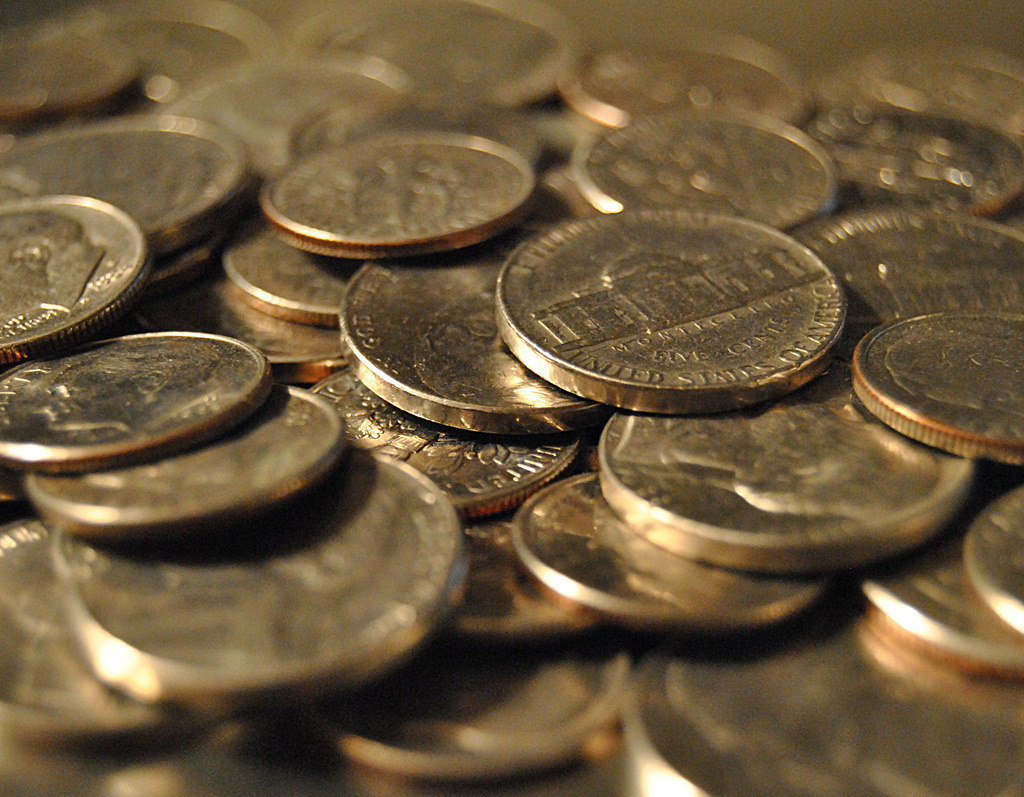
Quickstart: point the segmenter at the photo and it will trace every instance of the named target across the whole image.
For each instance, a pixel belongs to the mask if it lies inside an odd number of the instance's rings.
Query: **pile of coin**
[[[103,778],[126,747],[174,743],[175,792],[202,794],[216,771],[271,768],[267,744],[283,723],[317,755],[320,789],[372,793],[518,792],[772,794],[1011,793],[1024,787],[1024,563],[1024,480],[1024,234],[1012,225],[1024,181],[1024,64],[992,52],[876,51],[806,85],[780,54],[740,37],[700,30],[659,51],[588,49],[564,15],[533,0],[389,0],[374,5],[309,3],[303,14],[214,0],[153,2],[89,9],[18,32],[0,58],[0,502],[0,625],[8,632],[0,666],[0,771],[36,790],[55,763]],[[242,730],[264,741],[259,763],[223,749]],[[611,761],[616,777],[592,788]]]

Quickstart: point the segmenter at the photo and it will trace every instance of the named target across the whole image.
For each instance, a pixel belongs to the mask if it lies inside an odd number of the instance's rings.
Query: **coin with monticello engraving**
[[[338,330],[291,322],[257,310],[247,302],[242,291],[221,272],[211,277],[166,294],[146,299],[135,308],[133,318],[142,328],[152,331],[184,330],[225,335],[240,339],[257,347],[265,354],[272,367],[275,379],[287,383],[310,384],[324,378],[347,362]]]
[[[975,467],[971,461],[941,453],[899,436],[857,408],[847,364],[836,360],[826,375],[770,406],[709,416],[679,417],[617,414],[607,423],[599,445],[601,488],[610,506],[636,533],[677,554],[721,565],[763,572],[821,572],[853,566],[890,556],[919,544],[939,533],[966,499]]]
[[[140,738],[172,738],[201,727],[201,715],[180,708],[148,706],[119,694],[96,681],[83,658],[62,605],[64,589],[51,562],[52,531],[36,520],[24,519],[0,526],[0,631],[5,642],[0,648],[0,728],[8,739],[18,739],[47,745],[107,741],[139,742]]]
[[[896,319],[942,311],[1003,312],[1024,313],[1024,232],[984,220],[905,207],[856,210],[810,224],[792,233],[795,238],[815,252],[844,283],[848,300],[847,333],[841,346],[850,351],[861,337],[876,326]]]
[[[746,219],[669,210],[649,210],[616,214],[562,224],[525,242],[511,254],[499,276],[496,299],[499,332],[514,355],[536,374],[566,390],[607,404],[647,412],[672,413],[713,412],[751,404],[792,391],[824,370],[843,325],[846,301],[838,281],[812,252],[779,231]]]
[[[411,466],[353,451],[347,467],[334,469],[326,481],[301,504],[264,515],[259,523],[248,522],[225,537],[208,536],[203,546],[177,546],[142,557],[93,546],[62,534],[53,555],[67,586],[66,606],[75,633],[98,680],[141,700],[237,707],[259,699],[264,707],[277,700],[290,700],[296,693],[355,686],[380,675],[408,654],[449,610],[466,572],[460,523],[449,502],[435,485]]]
[[[298,323],[334,328],[339,326],[339,309],[349,279],[361,262],[308,253],[287,244],[264,223],[253,223],[242,230],[224,251],[222,258],[225,273],[256,309],[274,316]]]
[[[746,113],[761,113],[795,125],[803,120],[809,111],[809,96],[800,79],[781,54],[753,40],[719,31],[695,30],[673,31],[671,47],[644,47],[603,49],[587,58],[581,68],[568,75],[560,85],[560,92],[572,109],[601,124],[613,127],[625,127],[638,117],[670,111],[718,109]]]
[[[498,513],[514,506],[565,470],[574,461],[579,448],[578,440],[564,436],[499,437],[462,431],[432,423],[405,412],[389,404],[362,385],[349,368],[345,367],[313,386],[310,390],[330,401],[344,422],[345,436],[353,446],[405,461],[432,479],[448,495],[460,517],[469,518]]]
[[[833,106],[822,109],[806,128],[835,161],[842,189],[852,193],[861,203],[885,203],[918,205],[945,212],[956,211],[988,216],[999,211],[1024,190],[1024,146],[1011,134],[965,119],[931,116],[882,107],[860,106]]]
[[[1024,488],[1017,488],[991,504],[973,520],[965,538],[963,556],[965,570],[970,584],[991,610],[1020,634],[1024,634],[1024,545],[1021,540],[1024,529]],[[1024,635],[1019,638],[1024,645]]]
[[[147,236],[149,248],[156,255],[180,249],[211,234],[229,217],[244,195],[249,183],[245,152],[240,142],[228,133],[198,120],[164,115],[138,116],[70,125],[23,138],[0,157],[0,183],[12,182],[37,194],[72,194],[95,197],[115,205],[133,217]]]
[[[395,406],[430,421],[471,431],[507,434],[540,433],[580,428],[601,422],[609,413],[607,408],[560,389],[535,376],[505,349],[497,333],[494,315],[494,293],[497,274],[512,242],[520,239],[514,237],[467,250],[412,262],[367,263],[351,280],[340,318],[357,378],[373,392]]]
[[[144,235],[135,221],[118,208],[90,197],[52,196],[6,201],[0,211],[0,363],[7,363],[67,348],[91,336],[122,316],[137,299],[150,269]]]
[[[835,202],[837,183],[831,160],[822,147],[800,130],[772,118],[730,114],[677,112],[634,118],[627,127],[602,133],[573,153],[574,176],[581,192],[600,212],[611,213],[655,207],[736,215],[785,229],[831,209]]]
[[[866,407],[882,421],[904,435],[955,454],[992,459],[1015,464],[1024,464],[1024,316],[946,312],[905,319],[881,326],[861,339],[854,353],[854,388]]]
[[[321,254],[348,257],[375,258],[442,251],[464,247],[490,238],[525,217],[536,182],[532,165],[510,147],[483,138],[455,133],[412,132],[362,140],[303,159],[263,187],[260,198],[264,214],[282,237],[296,247]]]
[[[653,545],[618,518],[603,499],[597,473],[587,473],[552,484],[528,500],[517,512],[513,521],[513,543],[518,556],[533,575],[566,603],[577,604],[631,627],[701,633],[717,633],[765,626],[787,618],[808,607],[824,590],[824,581],[775,578],[705,565]]]
[[[78,474],[53,474],[31,473],[26,478],[25,493],[45,521],[77,536],[100,540],[150,541],[155,539],[191,536],[252,516],[307,489],[324,479],[345,450],[341,419],[328,403],[299,388],[278,386],[251,418],[209,444],[150,463]]]
[[[271,390],[270,368],[264,355],[253,346],[231,338],[183,332],[132,335],[93,343],[64,355],[30,361],[0,376],[0,457],[7,466],[37,470],[73,472],[153,459],[203,442],[231,428],[257,410]]]

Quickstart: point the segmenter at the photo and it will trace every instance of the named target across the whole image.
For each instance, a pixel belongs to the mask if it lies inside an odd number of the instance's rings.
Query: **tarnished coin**
[[[197,120],[170,116],[135,116],[68,126],[20,139],[10,151],[0,156],[0,181],[29,186],[37,194],[76,194],[106,200],[132,216],[146,234],[152,253],[163,254],[203,239],[221,225],[237,205],[247,186],[247,164],[241,144],[231,135]]]
[[[776,648],[768,644],[729,656],[650,655],[636,669],[634,701],[624,713],[625,739],[637,796],[654,797],[661,794],[768,795],[787,797],[934,795],[1014,794],[1024,789],[1024,729],[1019,692],[953,675],[940,686],[892,670],[875,658],[864,626],[856,625],[817,639],[803,640]]]
[[[753,40],[713,30],[673,31],[672,47],[615,48],[599,51],[586,60],[580,70],[569,75],[560,85],[561,94],[572,109],[601,124],[613,127],[625,127],[638,117],[674,110],[712,108],[749,113],[760,113],[794,124],[803,121],[809,110],[809,97],[799,78],[781,54]]]
[[[0,378],[0,459],[10,467],[72,472],[153,459],[203,442],[244,420],[260,406],[271,390],[270,370],[265,357],[255,347],[227,337],[194,333],[155,333],[121,337],[93,343],[65,355],[36,360],[7,371]]]
[[[565,601],[591,609],[628,626],[705,633],[717,633],[767,625],[789,617],[810,605],[823,592],[823,581],[772,578],[707,566],[658,548],[630,529],[614,514],[602,496],[597,474],[588,473],[555,483],[532,497],[517,511],[513,523],[513,542],[520,559],[536,578]]]
[[[292,38],[300,48],[321,58],[351,51],[370,54],[397,65],[410,76],[413,93],[432,105],[487,105],[510,108],[525,105],[554,93],[558,81],[575,63],[577,56],[577,35],[574,27],[553,6],[531,0],[389,0],[371,5],[348,3],[314,16],[296,28]]]
[[[121,740],[134,743],[141,737],[168,737],[199,729],[200,717],[180,709],[152,707],[132,700],[98,683],[87,667],[62,606],[64,588],[51,566],[51,535],[47,527],[35,520],[19,520],[0,527],[0,629],[4,642],[0,649],[0,725],[7,743],[13,738],[51,745],[56,744]]]
[[[145,287],[144,297],[148,298],[166,293],[198,280],[214,271],[218,268],[225,238],[224,234],[218,234],[194,246],[155,259]]]
[[[80,474],[29,474],[24,490],[44,520],[76,536],[104,540],[146,540],[193,535],[250,517],[309,488],[323,479],[340,458],[344,442],[341,419],[328,403],[299,388],[279,386],[249,420],[205,446],[147,464]]]
[[[310,326],[287,321],[262,312],[249,305],[239,289],[222,273],[169,293],[147,299],[136,308],[133,318],[144,329],[155,331],[185,330],[225,335],[243,340],[259,348],[266,356],[272,367],[275,379],[287,383],[310,384],[324,378],[347,362],[338,330]]]
[[[799,129],[769,117],[679,112],[634,118],[628,127],[603,133],[575,152],[572,167],[581,192],[598,210],[607,213],[658,207],[736,215],[785,229],[831,209],[835,202],[837,183],[830,158],[823,149]]]
[[[943,211],[961,211],[985,216],[994,214],[1024,190],[1024,146],[1009,134],[971,121],[947,117],[928,116],[881,107],[855,106],[834,106],[823,109],[808,126],[809,134],[822,145],[836,163],[840,182],[861,201],[916,204]]]
[[[963,559],[963,538],[958,536],[900,563],[899,567],[870,577],[861,586],[876,614],[874,619],[884,621],[883,629],[892,635],[895,643],[906,644],[968,671],[993,673],[1024,677],[1024,637],[1008,626],[973,592],[965,571]]]
[[[639,534],[674,553],[721,565],[766,572],[818,572],[843,568],[890,556],[933,537],[964,503],[974,470],[974,463],[915,444],[865,416],[854,403],[848,368],[837,362],[824,377],[769,407],[706,417],[666,417],[617,414],[606,425],[600,445],[602,491],[611,507]]]
[[[535,183],[533,168],[520,154],[499,143],[463,134],[416,132],[359,141],[305,158],[263,187],[259,201],[269,221],[288,242],[301,249],[327,255],[374,258],[442,251],[464,247],[485,240],[512,226],[527,214]]]
[[[524,243],[510,256],[499,276],[496,299],[499,332],[514,355],[536,374],[566,390],[619,407],[659,413],[711,412],[752,404],[791,391],[824,370],[843,324],[846,302],[837,280],[813,254],[784,234],[758,223],[734,217],[648,210],[565,223]]]
[[[964,216],[947,215],[911,208],[881,208],[847,212],[806,226],[792,235],[815,252],[844,283],[848,299],[847,326],[849,333],[843,347],[851,349],[861,337],[877,325],[899,318],[950,310],[982,312],[1024,312],[1024,233],[1008,227]]]
[[[508,434],[538,433],[580,428],[602,421],[607,415],[607,408],[565,392],[534,376],[503,348],[493,319],[495,280],[508,247],[500,244],[413,263],[366,264],[351,280],[340,318],[357,378],[375,394],[403,410],[438,423],[472,431]]]
[[[343,368],[315,385],[310,390],[330,401],[344,422],[345,436],[353,446],[405,461],[429,477],[446,493],[459,515],[468,518],[498,513],[517,505],[529,495],[559,475],[574,461],[579,448],[579,441],[562,436],[503,438],[460,431],[435,424],[404,412],[382,400],[359,382],[349,368]]]
[[[888,323],[865,336],[854,351],[854,389],[867,408],[885,423],[908,437],[962,456],[987,458],[1015,464],[1024,464],[1024,315],[995,315],[944,312]]]
[[[257,309],[274,316],[299,323],[335,328],[339,326],[339,309],[349,279],[360,263],[355,261],[327,257],[305,252],[289,245],[264,224],[252,224],[241,232],[223,252],[224,272]]]
[[[264,178],[279,173],[291,162],[290,143],[298,126],[306,122],[309,116],[331,106],[344,105],[356,113],[379,113],[394,107],[401,101],[406,89],[405,76],[393,66],[380,60],[351,54],[347,58],[316,62],[299,59],[275,59],[271,61],[248,61],[230,70],[215,74],[183,95],[168,111],[204,119],[228,129],[245,142],[253,166]]]
[[[87,197],[53,196],[6,201],[0,208],[0,361],[6,363],[70,347],[112,323],[126,312],[138,296],[149,270],[145,239],[136,222],[120,210],[104,202]]]
[[[1000,498],[977,516],[969,528],[964,544],[963,557],[965,570],[970,584],[992,610],[1019,633],[1024,634],[1024,562],[1022,558],[1024,547],[1020,542],[1024,527],[1024,488],[1018,488]]]
[[[465,529],[469,555],[469,567],[462,601],[446,629],[466,638],[494,642],[520,642],[550,639],[581,632],[593,627],[599,620],[599,615],[579,608],[571,608],[552,601],[542,593],[536,580],[525,571],[512,546],[511,522],[500,519],[470,525]]]
[[[379,769],[407,776],[450,781],[507,777],[579,760],[588,741],[613,724],[624,699],[631,665],[628,654],[598,656],[570,653],[517,652],[516,656],[500,659],[474,651],[438,645],[380,683],[324,711],[327,718],[338,729],[340,750],[352,759]]]
[[[266,516],[260,524],[245,524],[244,540],[224,542],[233,550],[212,559],[193,549],[176,556],[133,557],[62,536],[54,550],[59,572],[68,584],[67,609],[94,673],[100,680],[144,701],[184,701],[201,705],[241,705],[256,699],[285,699],[296,691],[311,693],[334,687],[351,687],[378,676],[409,652],[447,611],[465,571],[459,521],[444,495],[426,478],[408,466],[356,451],[303,506]]]

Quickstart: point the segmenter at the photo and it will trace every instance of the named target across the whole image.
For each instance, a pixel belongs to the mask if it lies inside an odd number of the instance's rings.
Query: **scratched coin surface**
[[[536,374],[566,390],[607,404],[648,412],[671,413],[712,412],[756,403],[791,391],[824,370],[843,325],[846,301],[839,283],[815,255],[784,234],[756,222],[731,217],[649,209],[565,223],[524,243],[509,257],[499,277],[496,297],[499,332],[514,355]]]
[[[353,446],[405,461],[426,475],[444,491],[461,517],[467,518],[498,513],[519,504],[527,496],[558,476],[574,461],[579,448],[578,440],[560,436],[499,437],[460,431],[426,421],[390,405],[362,385],[349,368],[343,368],[314,385],[310,391],[327,399],[344,422],[345,436]]]
[[[827,211],[834,205],[837,185],[832,163],[824,149],[799,129],[769,117],[681,112],[634,118],[626,128],[604,132],[573,154],[574,177],[582,193],[599,211],[610,213],[654,207],[719,213],[746,217],[779,228],[787,228]]]
[[[344,447],[341,418],[328,403],[299,388],[278,386],[253,416],[210,444],[150,463],[79,474],[28,474],[25,493],[45,521],[77,536],[100,540],[147,540],[193,535],[250,517],[317,484],[338,461]]]
[[[784,797],[819,795],[927,795],[1013,794],[1024,788],[1024,771],[1019,760],[1024,743],[1019,692],[1000,684],[951,675],[941,684],[910,676],[876,658],[865,628],[859,624],[780,645],[708,656],[692,656],[655,653],[644,659],[636,670],[634,700],[624,713],[625,743],[634,759],[633,777],[638,785],[657,783],[662,789],[638,794],[778,795]]]
[[[807,127],[811,136],[822,145],[835,162],[842,187],[863,203],[904,203],[924,206],[943,211],[960,211],[988,217],[1001,209],[1024,190],[1024,146],[1010,134],[969,120],[924,115],[884,107],[833,106],[824,108]]]
[[[51,196],[6,201],[0,209],[0,346],[0,363],[7,363],[66,348],[94,334],[123,315],[137,299],[150,269],[144,235],[134,220],[112,205],[87,197]]]
[[[855,403],[847,365],[837,360],[826,375],[773,405],[746,411],[699,417],[671,417],[616,414],[606,426],[599,447],[602,490],[609,504],[633,529],[653,543],[681,555],[725,566],[768,572],[821,572],[860,564],[898,553],[935,536],[965,501],[975,467],[971,461],[938,452],[901,437],[860,411]]]
[[[260,203],[270,223],[293,246],[320,254],[368,258],[418,254],[459,248],[483,241],[512,226],[526,215],[535,184],[534,168],[519,153],[497,142],[463,134],[414,132],[362,140],[302,159],[262,188]]]
[[[502,345],[494,320],[495,281],[508,247],[498,244],[411,263],[367,264],[351,280],[340,318],[357,378],[373,392],[400,409],[435,422],[471,431],[511,434],[559,431],[596,424],[607,416],[607,408],[559,389],[528,372]]]
[[[254,223],[243,229],[225,249],[222,260],[225,273],[254,307],[273,316],[298,323],[334,328],[339,326],[339,308],[349,279],[360,264],[356,261],[313,254],[288,245],[264,223]]]
[[[464,574],[461,528],[457,517],[440,490],[410,466],[354,451],[348,467],[337,469],[303,504],[244,525],[244,540],[222,540],[217,554],[204,557],[194,546],[144,558],[96,547],[62,534],[54,552],[59,571],[68,584],[67,609],[93,671],[100,680],[143,701],[185,701],[201,705],[240,705],[255,700],[288,699],[296,690],[310,692],[357,685],[383,673],[410,652],[447,611]],[[207,549],[218,550],[210,538]]]
[[[255,346],[265,354],[278,381],[303,384],[310,384],[323,379],[346,362],[341,339],[337,330],[296,323],[272,316],[254,308],[246,300],[242,292],[222,272],[170,293],[147,299],[135,308],[133,319],[143,328],[152,331],[184,330],[225,335],[242,340]]]
[[[1024,525],[1024,490],[1018,488],[1003,496],[984,510],[973,520],[965,538],[963,556],[965,569],[970,585],[992,610],[1006,623],[1020,633],[1024,634],[1024,565],[1020,540]],[[1024,644],[1024,636],[1019,639]]]
[[[560,85],[560,92],[572,109],[601,124],[613,127],[625,127],[638,117],[675,110],[712,108],[747,113],[761,113],[794,124],[801,122],[808,113],[809,96],[800,79],[782,54],[750,39],[711,30],[673,32],[672,47],[622,47],[602,49],[587,58],[580,69],[570,73]]]
[[[353,51],[373,55],[398,66],[410,76],[412,93],[433,105],[488,105],[508,108],[521,106],[552,95],[561,76],[574,65],[577,57],[577,35],[574,26],[551,5],[528,0],[389,0],[369,5],[349,2],[312,17],[297,27],[292,37],[299,48],[322,58]]]
[[[628,527],[605,503],[597,474],[589,473],[559,481],[533,496],[517,511],[513,523],[513,541],[517,554],[533,575],[566,602],[583,606],[631,627],[689,632],[715,633],[762,626],[781,621],[808,607],[823,591],[824,581],[772,578],[704,565],[656,547]]]
[[[23,519],[0,526],[0,629],[5,643],[0,650],[0,725],[5,737],[52,744],[124,740],[132,741],[144,736],[171,736],[199,727],[199,716],[179,709],[154,707],[134,701],[98,683],[87,667],[62,606],[64,589],[51,563],[52,532],[37,520]]]
[[[962,456],[987,458],[1015,464],[1024,464],[1024,315],[998,315],[947,312],[915,317],[889,323],[864,336],[854,352],[854,389],[867,408],[885,423],[908,437]]]
[[[252,346],[228,337],[190,333],[156,333],[126,336],[93,343],[65,355],[35,360],[8,371],[0,377],[0,457],[7,466],[49,471],[79,471],[155,458],[209,440],[254,413],[271,390],[270,370],[264,355]]]
[[[72,125],[22,138],[0,158],[0,181],[29,186],[35,194],[73,194],[94,197],[115,205],[133,217],[146,234],[150,250],[156,255],[169,252],[204,238],[222,224],[243,195],[248,182],[245,153],[239,141],[223,131],[190,118],[141,115]]]

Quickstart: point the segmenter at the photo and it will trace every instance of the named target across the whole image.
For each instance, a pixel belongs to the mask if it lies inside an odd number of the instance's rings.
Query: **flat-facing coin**
[[[781,54],[753,40],[712,30],[678,31],[673,30],[672,47],[649,47],[605,49],[587,59],[580,70],[568,76],[560,85],[561,94],[572,109],[601,124],[613,127],[625,127],[638,117],[674,110],[711,108],[749,113],[760,113],[794,124],[801,122],[808,113],[809,97],[799,78]]]
[[[0,632],[5,643],[0,648],[0,726],[7,744],[13,738],[47,745],[118,740],[132,742],[146,736],[153,738],[173,736],[199,727],[199,718],[184,711],[145,705],[114,692],[95,680],[81,655],[62,605],[64,588],[53,569],[51,558],[51,534],[47,527],[35,520],[19,520],[0,527]]]
[[[222,273],[167,294],[147,299],[136,308],[133,318],[142,327],[151,331],[185,330],[225,335],[243,340],[259,348],[266,356],[272,367],[275,379],[289,383],[310,384],[322,379],[347,362],[338,330],[310,326],[287,321],[259,311],[248,304],[239,289]]]
[[[218,234],[192,247],[169,254],[155,260],[145,287],[144,298],[165,294],[197,280],[217,269],[225,238],[224,234]]]
[[[328,403],[298,388],[279,386],[250,419],[207,445],[151,463],[81,474],[29,474],[25,493],[42,517],[53,525],[80,537],[103,540],[149,541],[155,539],[194,535],[251,517],[317,484],[335,466],[344,448],[341,419]]]
[[[809,134],[822,145],[836,163],[840,182],[862,202],[903,203],[926,206],[941,211],[959,211],[985,216],[995,214],[1024,190],[1024,146],[1009,133],[963,119],[928,116],[883,107],[835,106],[823,109],[808,126]]]
[[[1019,633],[1024,634],[1024,563],[1021,556],[1024,551],[1021,538],[1024,527],[1024,489],[1018,488],[1003,496],[984,510],[973,520],[965,538],[963,556],[965,570],[970,584],[992,610]]]
[[[639,535],[677,554],[725,566],[768,572],[819,572],[854,566],[893,555],[935,536],[965,501],[975,467],[971,461],[949,456],[906,440],[863,414],[854,403],[848,367],[837,361],[825,376],[769,407],[706,417],[667,417],[617,414],[607,423],[600,444],[602,490],[609,504]]]
[[[10,467],[72,472],[153,459],[201,443],[240,423],[261,405],[271,390],[270,370],[264,355],[253,346],[231,338],[195,333],[154,333],[128,336],[92,343],[65,355],[35,360],[5,372],[0,379],[0,459]]]
[[[517,511],[513,523],[513,541],[517,555],[536,578],[565,601],[585,607],[628,626],[700,633],[718,633],[758,627],[781,621],[808,607],[823,591],[824,581],[771,578],[708,566],[674,554],[652,544],[624,524],[613,512],[602,496],[597,474],[588,473],[555,483],[532,497]]]
[[[541,433],[586,427],[606,418],[607,408],[561,390],[529,373],[502,345],[494,320],[494,293],[497,275],[508,246],[492,245],[406,265],[397,261],[386,265],[368,263],[352,278],[340,318],[355,372],[361,382],[386,401],[422,418],[464,430],[506,434]]]
[[[208,120],[232,132],[245,142],[254,169],[264,178],[281,172],[291,160],[290,143],[298,126],[326,107],[344,105],[356,113],[378,113],[393,108],[401,101],[406,87],[405,76],[393,66],[377,59],[350,54],[347,58],[316,62],[298,59],[276,59],[272,61],[249,61],[230,70],[215,74],[186,93],[167,110],[172,112]]]
[[[813,253],[778,231],[747,219],[667,210],[647,210],[566,223],[523,243],[508,259],[498,279],[496,299],[499,332],[514,355],[536,374],[564,389],[601,402],[639,411],[666,413],[713,412],[751,404],[792,391],[824,370],[843,325],[846,299],[836,279]]]
[[[338,728],[340,750],[352,759],[381,770],[412,777],[452,781],[508,777],[579,760],[588,741],[613,724],[627,691],[630,668],[629,654],[590,656],[573,653],[552,654],[519,652],[502,660],[473,650],[437,646],[428,651],[380,683],[325,711],[327,719]]]
[[[332,328],[339,326],[339,310],[348,280],[361,262],[308,253],[287,244],[264,223],[253,223],[242,230],[224,251],[222,260],[225,274],[242,292],[253,306],[265,313],[293,322]]]
[[[128,117],[73,125],[25,137],[0,158],[0,182],[12,181],[39,194],[77,194],[107,201],[131,215],[144,231],[154,256],[184,247],[209,235],[232,213],[248,185],[247,164],[242,144],[230,134],[194,119],[161,115]]]
[[[349,368],[345,367],[313,386],[310,390],[330,401],[344,423],[346,437],[353,446],[405,461],[429,477],[444,491],[461,517],[469,518],[498,513],[517,505],[529,495],[559,475],[574,461],[579,448],[578,440],[560,436],[503,438],[460,431],[435,424],[404,412],[381,399],[360,383]]]
[[[947,312],[915,317],[885,324],[862,338],[854,353],[853,369],[854,389],[867,408],[881,420],[905,436],[962,456],[992,459],[1013,464],[1024,464],[1024,315],[993,315]]]
[[[263,186],[259,200],[266,217],[287,241],[298,248],[330,256],[374,258],[427,253],[460,248],[488,239],[525,217],[535,185],[534,169],[519,153],[497,142],[463,134],[412,132],[362,140],[308,157]]]
[[[192,555],[133,557],[62,536],[54,549],[59,571],[68,584],[67,608],[93,671],[100,680],[141,700],[239,706],[257,699],[283,699],[297,691],[313,693],[329,688],[355,686],[381,674],[415,647],[446,612],[465,573],[460,524],[447,499],[429,480],[408,466],[355,451],[347,467],[337,469],[300,510],[293,507],[244,526],[244,539],[223,541],[232,551],[209,559],[193,548]]]
[[[1024,636],[1007,625],[974,593],[965,571],[963,557],[963,538],[958,536],[920,553],[910,560],[902,561],[898,567],[869,577],[861,586],[872,607],[874,621],[879,622],[879,630],[890,635],[894,644],[906,645],[967,671],[1018,677],[1024,676]]]
[[[799,129],[769,117],[681,112],[634,118],[626,128],[604,132],[573,154],[574,177],[582,193],[600,212],[611,213],[655,207],[743,216],[778,228],[787,228],[830,210],[835,202],[837,183],[832,163],[824,149]]]
[[[87,197],[51,196],[4,202],[0,212],[0,346],[0,363],[7,363],[69,347],[102,329],[124,314],[138,296],[149,270],[145,239],[137,223],[122,211],[104,202]]]
[[[931,795],[946,797],[981,794],[1017,794],[1024,788],[1024,728],[1018,691],[952,676],[940,687],[891,670],[875,658],[863,627],[854,625],[820,638],[774,648],[770,644],[732,656],[649,655],[636,669],[634,701],[625,711],[625,742],[633,763],[637,796],[652,797],[663,794],[766,795],[793,797]]]

